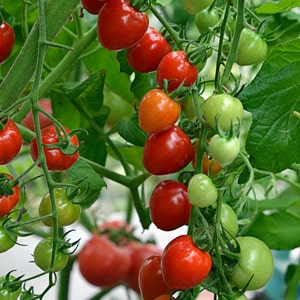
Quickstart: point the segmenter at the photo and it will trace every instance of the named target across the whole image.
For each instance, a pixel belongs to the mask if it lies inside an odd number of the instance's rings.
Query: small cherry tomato
[[[127,59],[129,64],[134,71],[144,73],[155,71],[163,57],[172,50],[170,45],[164,37],[153,27],[148,27],[147,31],[140,41],[135,45],[127,50]]]
[[[6,230],[0,224],[0,253],[1,253],[5,252],[11,248],[15,245],[17,240],[17,236],[10,236]]]
[[[66,154],[61,151],[63,150],[57,147],[53,148],[50,145],[59,143],[59,139],[56,127],[52,125],[47,127],[42,130],[42,138],[43,148],[46,159],[47,166],[50,171],[62,171],[66,170],[72,166],[77,160],[79,156],[78,152],[75,148],[79,145],[78,139],[76,135],[71,135],[69,143],[64,144],[61,146],[65,146],[69,147],[71,146],[74,148],[70,154]],[[36,137],[32,139],[31,146],[31,155],[33,160],[36,161],[38,158],[38,149]],[[71,131],[67,128],[64,128],[67,134]],[[60,130],[60,135],[64,138],[64,133]]]
[[[202,10],[197,13],[196,13],[194,21],[198,30],[200,33],[204,33],[210,30],[215,26],[217,25],[219,21],[219,17],[218,13],[214,10],[210,10],[204,9],[206,10]]]
[[[164,80],[168,80],[168,91],[171,92],[175,90],[182,84],[186,87],[192,85],[197,79],[198,75],[198,71],[197,66],[192,65],[188,60],[185,52],[181,50],[173,51],[166,54],[162,59],[158,67],[156,80],[160,88],[164,88]]]
[[[147,14],[138,11],[130,5],[129,0],[108,0],[100,11],[98,17],[98,40],[103,47],[112,50],[119,50],[131,47],[137,43],[143,36],[147,30],[149,21]]]
[[[222,203],[221,210],[221,224],[225,230],[225,231],[229,233],[228,236],[229,238],[236,236],[238,232],[238,219],[236,214],[232,208],[231,207],[231,206],[225,203]]]
[[[166,231],[173,230],[188,223],[192,206],[191,205],[188,198],[187,187],[183,184],[177,181],[171,180],[163,180],[156,186],[151,195],[149,207],[150,211],[150,216],[152,221],[158,228]]]
[[[17,285],[13,290],[9,288],[4,284],[7,283],[9,281],[11,282],[15,280],[16,279],[14,276],[10,275],[8,277],[6,276],[1,276],[0,279],[0,299],[3,300],[18,300],[21,293],[22,288],[21,287],[21,283],[19,287]]]
[[[194,287],[202,282],[210,272],[212,265],[212,260],[209,253],[198,248],[194,243],[191,236],[187,235],[182,235],[177,237],[170,242],[168,244],[163,251],[161,259],[161,266],[162,276],[166,284],[173,290],[186,290]]]
[[[182,4],[185,11],[191,14],[195,14],[198,12],[207,8],[212,4],[213,0],[200,0],[202,1],[196,0],[181,0]]]
[[[6,164],[8,163],[16,157],[20,150],[22,145],[22,139],[21,134],[17,126],[13,120],[12,119],[8,119],[4,121],[2,121],[4,126],[0,131],[0,165]]]
[[[10,55],[13,49],[15,40],[15,35],[14,30],[11,26],[11,25],[4,21],[0,25],[0,64],[7,59]]]
[[[81,0],[81,1],[83,8],[91,14],[97,15],[106,2],[106,0]]]
[[[144,148],[143,156],[142,161],[144,166],[146,170],[152,174],[157,175],[164,175],[174,173],[180,170],[186,166],[191,161],[193,154],[193,147],[189,138],[178,126],[174,125],[172,127],[164,131],[155,134],[151,134],[147,139]]]
[[[165,130],[169,128],[178,120],[180,113],[181,109],[179,103],[174,101],[166,94],[162,90],[158,89],[153,89],[146,93],[141,100],[138,112],[139,121],[139,125],[141,129],[148,133],[157,133]]]

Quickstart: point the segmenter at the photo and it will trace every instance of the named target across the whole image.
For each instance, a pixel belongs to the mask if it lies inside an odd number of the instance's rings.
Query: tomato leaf
[[[296,265],[292,264],[288,266],[285,276],[285,279],[286,287],[284,299],[288,300],[291,299],[296,299],[297,297],[297,291],[299,290],[300,272],[300,264]]]
[[[300,6],[300,1],[298,0],[282,0],[278,2],[271,2],[263,3],[262,5],[255,9],[256,13],[261,14],[275,14],[284,12]]]
[[[293,116],[293,111],[300,111],[300,39],[296,39],[285,44],[282,44],[275,48],[265,62],[257,75],[251,83],[238,95],[239,99],[243,102],[244,108],[252,113],[252,123],[246,143],[246,149],[250,155],[253,166],[269,171],[275,172],[279,172],[289,167],[296,162],[300,162],[300,120]]]

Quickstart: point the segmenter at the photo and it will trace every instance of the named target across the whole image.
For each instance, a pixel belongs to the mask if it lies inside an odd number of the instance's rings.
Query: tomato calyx
[[[151,6],[151,1],[149,0],[130,0],[130,5],[138,11],[143,12],[145,12],[149,10]]]
[[[0,291],[3,290],[5,290],[11,293],[16,291],[19,290],[22,284],[22,283],[21,279],[25,276],[23,275],[22,275],[18,277],[14,277],[14,276],[10,274],[15,271],[13,270],[12,270],[4,276],[0,277]]]
[[[13,195],[14,193],[14,186],[18,183],[13,179],[9,176],[10,175],[4,173],[0,173],[0,195],[3,196]]]

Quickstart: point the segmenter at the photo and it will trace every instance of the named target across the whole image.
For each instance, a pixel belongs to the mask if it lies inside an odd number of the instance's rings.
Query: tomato
[[[167,286],[162,277],[161,264],[161,255],[154,255],[146,258],[140,268],[138,278],[141,295],[143,300],[152,300],[161,295],[170,294],[173,290]]]
[[[11,282],[12,282],[16,279],[14,276],[10,275],[8,277],[6,276],[1,276],[0,279],[0,299],[3,300],[17,300],[19,296],[21,293],[21,285],[18,287],[17,285],[13,290],[6,286],[6,283]]]
[[[48,271],[50,267],[52,254],[53,239],[52,237],[49,237],[42,239],[36,246],[34,250],[34,255],[33,253],[35,263],[38,267],[44,271]],[[55,256],[54,263],[52,271],[55,272],[61,271],[67,264],[69,259],[69,255],[65,253],[61,250],[57,249],[55,253]]]
[[[25,117],[22,121],[21,124],[29,129],[33,131],[35,131],[32,111],[30,111]],[[38,102],[39,106],[45,111],[49,114],[52,115],[52,111],[51,100],[49,99],[40,99]],[[42,129],[49,126],[53,124],[51,120],[44,115],[43,113],[39,112],[38,114],[39,118],[40,128]]]
[[[12,179],[14,178],[10,175],[5,173],[0,173],[0,186],[1,190],[0,195],[0,217],[2,217],[8,214],[17,204],[20,198],[20,191],[18,185],[14,185],[12,188],[10,185],[10,181],[14,180]]]
[[[6,230],[1,226],[0,227],[0,253],[6,252],[8,250],[14,246],[17,240],[17,236],[10,236]]]
[[[106,0],[81,0],[81,1],[83,8],[91,14],[97,15],[106,2]]]
[[[240,253],[238,266],[234,270],[230,277],[230,281],[239,289],[243,289],[250,279],[253,274],[253,277],[248,286],[246,290],[256,290],[261,288],[265,286],[272,276],[274,271],[274,263],[272,254],[270,250],[265,243],[258,239],[254,237],[248,236],[242,236],[237,238],[237,241],[240,247]]]
[[[188,184],[188,197],[191,204],[198,207],[203,208],[207,207],[215,203],[218,197],[218,191],[216,187],[208,176],[204,174],[195,174],[190,180]]]
[[[207,8],[212,4],[213,0],[200,0],[202,1],[196,0],[181,0],[182,4],[185,11],[191,14],[195,14],[198,12]]]
[[[203,111],[204,117],[210,126],[214,128],[216,127],[216,117],[219,126],[222,130],[226,131],[230,127],[231,123],[236,123],[242,120],[243,114],[243,106],[240,100],[237,98],[227,94],[220,94],[216,95],[212,95],[204,102],[203,107]]]
[[[11,26],[11,25],[4,21],[0,25],[0,64],[7,59],[10,55],[13,49],[15,40],[15,35],[14,30]]]
[[[166,231],[173,230],[182,226],[188,223],[190,215],[191,209],[191,205],[188,198],[187,187],[183,184],[179,182],[172,180],[163,180],[156,186],[152,193],[149,206],[150,212],[150,216],[153,222],[158,228]]]
[[[68,198],[66,194],[66,190],[63,188],[54,188],[54,196],[57,214],[57,222],[60,227],[69,225],[75,222],[80,216],[81,208],[79,204],[75,204],[71,202]],[[52,209],[50,195],[48,192],[42,199],[39,205],[39,214],[41,217],[52,214]],[[53,219],[49,218],[42,221],[46,226],[53,227]]]
[[[161,255],[162,249],[159,247],[153,244],[148,244],[150,243],[143,244],[136,242],[130,242],[126,247],[130,252],[132,263],[128,273],[124,281],[127,286],[135,291],[135,292],[140,293],[140,291],[138,281],[138,277],[139,271],[145,259],[151,256],[156,255]]]
[[[138,112],[139,121],[139,125],[141,129],[148,133],[157,133],[165,130],[169,128],[178,120],[180,113],[181,109],[179,103],[174,101],[166,94],[162,90],[158,89],[153,89],[146,93],[141,100]]]
[[[182,84],[186,87],[192,85],[197,79],[198,75],[198,71],[197,66],[192,65],[188,60],[185,52],[181,50],[173,51],[168,53],[164,56],[159,64],[157,71],[157,75],[156,79],[158,84],[161,89],[164,85],[164,80],[168,80],[168,91],[171,92],[175,90]]]
[[[129,64],[133,70],[137,72],[146,73],[151,72],[156,70],[161,60],[167,53],[171,52],[172,48],[165,38],[153,27],[148,27],[146,32],[140,41],[135,45],[127,50],[127,59]]]
[[[119,247],[105,237],[98,236],[97,234],[94,234],[85,244],[78,255],[78,262],[80,271],[83,277],[91,284],[104,288],[112,287],[121,283],[125,278],[131,266],[131,258],[130,253],[125,247]]]
[[[198,117],[197,116],[196,110],[194,102],[193,97],[194,96],[190,95],[186,97],[182,103],[182,110],[186,117],[191,120],[194,120]],[[204,98],[198,94],[197,101],[199,103],[199,107],[203,104],[204,100]]]
[[[47,166],[50,171],[63,171],[71,167],[77,160],[79,156],[78,151],[74,153],[68,154],[64,154],[60,148],[55,148],[49,147],[46,145],[56,144],[60,141],[55,126],[51,125],[51,126],[47,127],[42,130],[42,140],[44,152],[46,159]],[[32,139],[31,146],[31,155],[33,160],[36,161],[38,158],[38,150],[36,137]],[[68,144],[62,146],[70,147],[68,146],[78,147],[79,143],[76,135],[72,135]],[[71,131],[67,128],[65,128],[66,133],[69,133]],[[63,131],[60,131],[61,136],[64,137]]]
[[[98,17],[98,40],[103,47],[112,50],[119,50],[131,47],[137,43],[143,36],[147,30],[149,21],[146,13],[137,11],[136,9],[131,6],[129,0],[108,0],[100,11]]]
[[[225,203],[222,203],[221,210],[221,223],[227,234],[228,231],[229,235],[229,239],[232,236],[236,236],[238,232],[238,219],[236,214],[232,208],[231,207],[231,206]]]
[[[212,265],[211,257],[209,253],[200,249],[194,244],[191,236],[187,235],[181,235],[169,242],[163,251],[161,259],[161,264],[162,276],[167,286],[174,290],[186,290],[194,287],[203,281],[210,272]]]
[[[200,33],[204,33],[210,30],[215,26],[217,25],[219,21],[219,17],[218,13],[214,10],[209,10],[205,9],[198,12],[195,16],[194,22],[195,22],[197,28]]]
[[[249,65],[257,64],[262,62],[266,56],[268,52],[268,46],[266,42],[260,35],[253,31],[247,28],[244,28],[241,33],[237,51],[237,63],[242,66]]]
[[[230,138],[224,137],[218,134],[215,134],[210,140],[209,142],[208,149],[209,152],[212,156],[218,163],[220,166],[224,167],[232,163],[238,155],[240,150],[240,142],[238,138],[239,137],[232,137]]]
[[[172,127],[164,131],[155,134],[151,134],[147,139],[144,148],[142,161],[144,166],[146,170],[152,174],[157,175],[164,175],[174,173],[180,170],[186,166],[191,160],[193,155],[193,147],[189,138],[178,126],[174,125]]]
[[[0,165],[6,164],[8,163],[16,157],[19,152],[21,148],[22,143],[22,139],[21,134],[17,126],[13,120],[11,119],[4,120],[2,120],[4,127],[0,129]]]

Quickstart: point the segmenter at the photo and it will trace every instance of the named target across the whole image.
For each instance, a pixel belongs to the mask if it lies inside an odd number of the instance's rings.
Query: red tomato
[[[193,155],[193,147],[189,138],[178,126],[174,125],[172,127],[164,131],[155,134],[151,134],[147,139],[144,147],[143,158],[142,157],[143,164],[147,171],[155,175],[164,175],[174,173],[180,170],[186,166],[191,160]]]
[[[10,161],[16,157],[19,152],[21,148],[22,142],[22,138],[19,130],[17,126],[13,120],[11,119],[4,120],[2,120],[2,124],[4,124],[4,126],[0,131],[0,165],[9,163]]]
[[[171,288],[167,286],[162,277],[161,264],[161,256],[155,255],[146,258],[141,266],[139,273],[139,284],[141,295],[143,300],[152,300],[161,295],[171,294],[172,290]]]
[[[82,248],[78,255],[78,262],[80,271],[83,277],[91,284],[104,288],[112,287],[122,282],[125,278],[131,266],[131,259],[130,252],[125,248],[119,247],[106,238],[94,234],[88,242]]]
[[[21,124],[33,131],[35,131],[32,112],[31,110],[25,117],[22,122]],[[38,102],[40,107],[49,114],[52,115],[52,111],[51,100],[49,99],[40,99]],[[38,114],[39,117],[40,127],[42,129],[51,125],[52,125],[52,121],[43,114],[40,111]]]
[[[7,59],[10,55],[13,49],[15,40],[15,34],[13,29],[10,24],[6,23],[8,22],[3,21],[1,25],[0,23],[0,63],[1,63]]]
[[[149,209],[150,207],[150,214],[152,221],[158,228],[166,231],[173,230],[188,223],[192,206],[189,201],[187,191],[187,187],[183,184],[177,181],[171,180],[163,180],[156,186],[151,195]]]
[[[82,5],[84,9],[88,11],[90,14],[94,14],[97,15],[102,7],[103,7],[106,2],[106,0],[81,0]]]
[[[178,119],[180,114],[181,108],[179,103],[174,101],[166,94],[162,90],[158,89],[153,89],[146,93],[141,100],[138,112],[139,121],[139,125],[145,132],[150,133],[157,133],[165,130],[171,127]]]
[[[0,173],[0,187],[1,191],[0,198],[0,217],[2,217],[9,213],[17,204],[20,198],[20,193],[18,185],[16,185],[13,187],[9,187],[9,182],[14,179],[11,175],[3,173]]]
[[[161,89],[163,87],[163,83],[165,79],[168,81],[168,91],[170,92],[176,90],[179,86],[179,85],[183,83],[183,86],[189,86],[193,84],[196,80],[198,75],[198,71],[197,66],[192,65],[188,60],[184,51],[180,50],[178,51],[174,51],[170,52],[163,57],[158,67],[156,80]]]
[[[147,258],[154,255],[161,255],[162,251],[162,249],[157,246],[153,244],[143,244],[136,242],[131,242],[125,247],[130,251],[132,262],[132,264],[130,269],[125,279],[125,281],[126,285],[135,291],[135,292],[140,293],[140,291],[138,281],[138,277],[139,271],[141,266],[145,260]]]
[[[171,52],[172,48],[163,35],[160,34],[156,29],[152,27],[148,27],[146,33],[138,43],[132,47],[128,49],[127,54],[127,59],[129,64],[134,71],[144,73],[155,71],[163,57],[168,53]]]
[[[98,20],[98,40],[103,47],[112,50],[119,50],[131,47],[135,44],[142,38],[146,31],[149,23],[148,16],[144,12],[140,12],[131,6],[129,0],[107,0],[107,3],[103,7],[99,13]]]
[[[167,286],[174,290],[186,290],[194,287],[203,281],[210,272],[212,265],[211,257],[209,253],[200,249],[194,244],[191,236],[187,235],[181,235],[172,240],[163,251],[161,261],[162,276]]]
[[[52,126],[47,127],[42,130],[42,140],[44,152],[46,159],[47,166],[50,171],[63,171],[71,167],[77,160],[79,156],[78,151],[74,153],[69,155],[63,153],[61,149],[55,148],[47,147],[47,145],[56,144],[59,142],[58,134],[54,125],[50,125]],[[37,141],[35,137],[31,143],[31,155],[33,160],[36,161],[38,158],[38,152]],[[69,143],[77,148],[79,144],[78,139],[76,135],[71,135]],[[70,133],[69,129],[65,128],[66,133]],[[63,136],[63,132],[61,130],[60,134]]]

